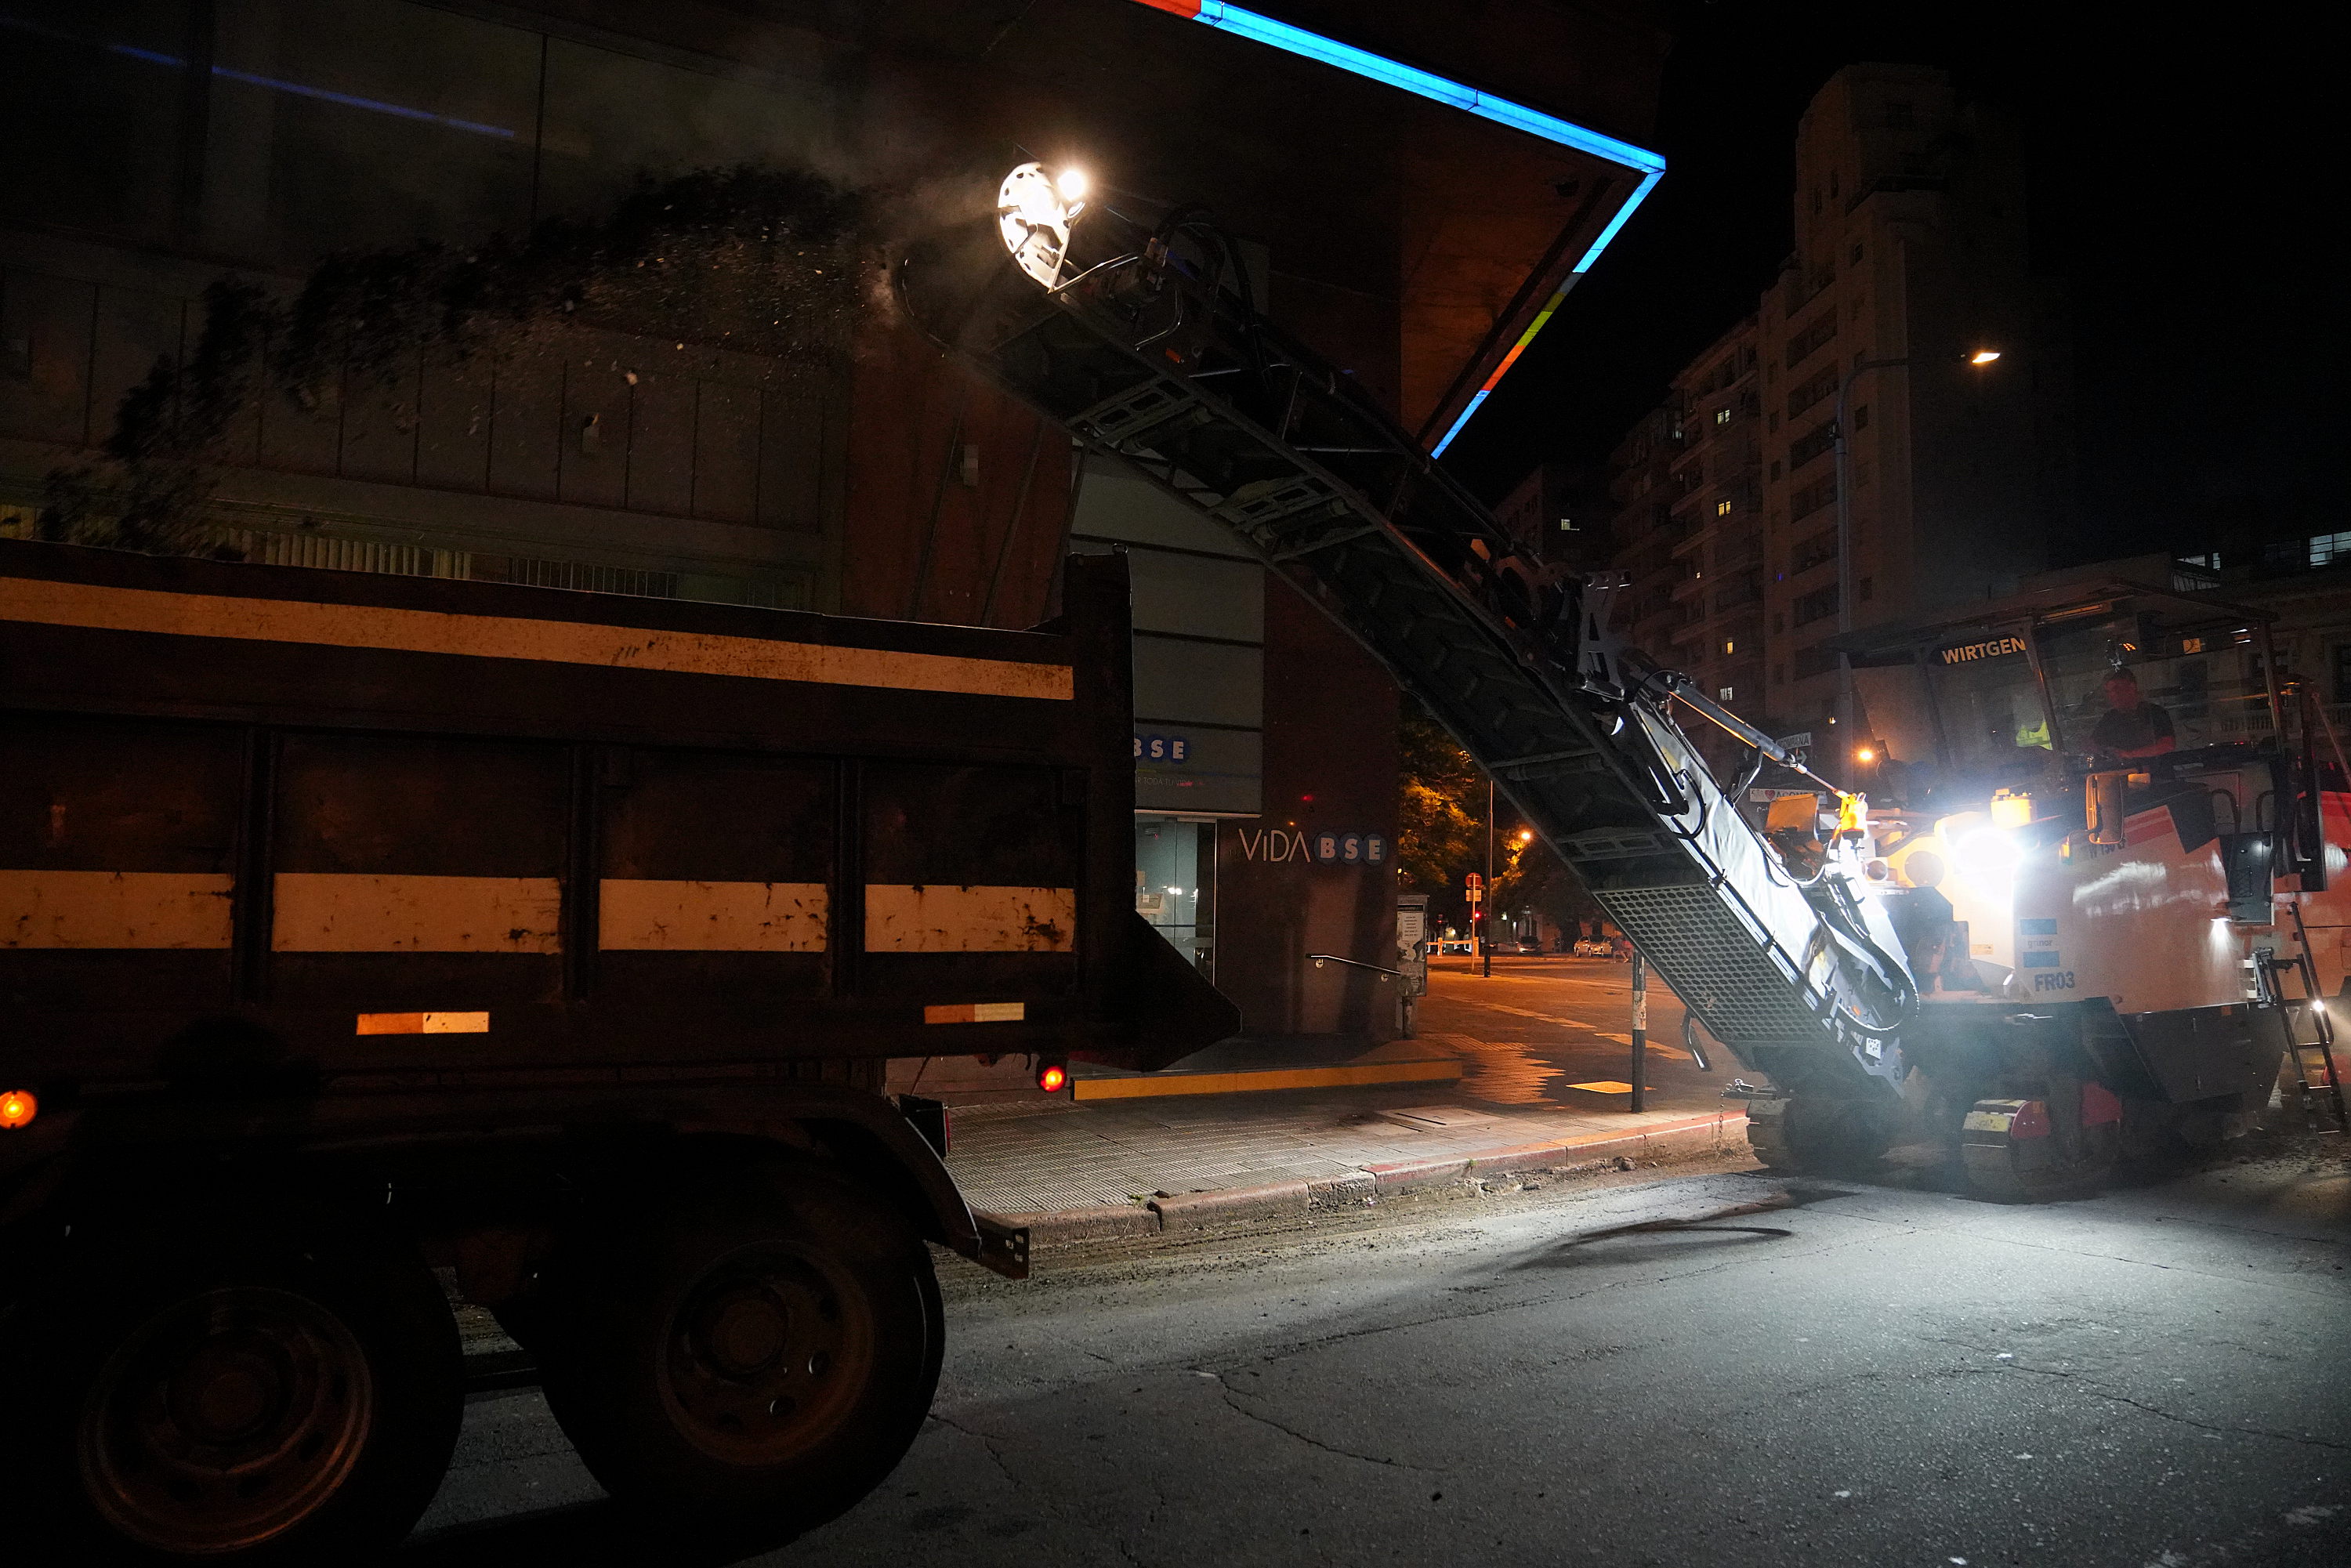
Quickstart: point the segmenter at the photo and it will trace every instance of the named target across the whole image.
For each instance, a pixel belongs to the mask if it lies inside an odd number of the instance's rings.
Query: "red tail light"
[[[1068,1084],[1068,1073],[1065,1067],[1058,1063],[1046,1063],[1038,1071],[1037,1081],[1040,1089],[1049,1093],[1058,1093]]]

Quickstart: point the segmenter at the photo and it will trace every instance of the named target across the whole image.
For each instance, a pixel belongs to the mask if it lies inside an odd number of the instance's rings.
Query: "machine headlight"
[[[1953,859],[1959,870],[1970,878],[1998,880],[2011,875],[2023,857],[2023,847],[2013,834],[1998,827],[1981,826],[1964,835],[1953,847]]]
[[[1005,177],[998,193],[999,235],[1017,265],[1043,288],[1058,286],[1073,224],[1082,213],[1089,180],[1082,170],[1069,166],[1050,173],[1040,162],[1020,163]]]

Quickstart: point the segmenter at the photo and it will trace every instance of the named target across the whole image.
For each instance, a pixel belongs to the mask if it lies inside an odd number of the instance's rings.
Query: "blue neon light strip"
[[[1431,450],[1432,457],[1440,456],[1490,395],[1492,387],[1483,387],[1472,396],[1458,417]]]
[[[515,130],[465,120],[410,107],[214,65],[210,71],[214,78],[352,108],[505,139],[514,139]],[[124,44],[97,44],[105,52],[170,68],[186,68],[188,61],[170,54]],[[0,16],[0,26],[57,41],[89,45],[93,42],[11,16]]]
[[[1667,164],[1661,155],[1505,99],[1218,0],[1136,0],[1140,4],[1345,70],[1604,160],[1642,174],[1641,182],[1573,268],[1564,286],[1555,293],[1473,396],[1430,454],[1440,457],[1548,320],[1578,278],[1588,271],[1663,176]]]
[[[1218,0],[1138,0],[1142,4],[1360,75],[1630,168],[1662,172],[1666,164],[1660,155],[1508,99]]]

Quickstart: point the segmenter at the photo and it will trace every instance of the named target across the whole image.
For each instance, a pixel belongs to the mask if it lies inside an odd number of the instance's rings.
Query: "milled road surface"
[[[890,1482],[829,1527],[754,1561],[764,1564],[1654,1563],[1678,1565],[2342,1564],[2351,1552],[2351,1175],[2336,1141],[2069,1205],[2005,1209],[1927,1190],[1721,1170],[1612,1187],[1508,1193],[1115,1258],[1045,1262],[1040,1280],[1011,1286],[949,1263],[951,1345],[935,1417]],[[532,1392],[475,1403],[457,1469],[405,1560],[413,1563],[723,1562],[681,1546],[626,1549]]]

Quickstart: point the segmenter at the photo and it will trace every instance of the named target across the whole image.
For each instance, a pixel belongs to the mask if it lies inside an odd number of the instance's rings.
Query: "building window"
[[[1858,265],[1863,261],[1865,253],[1863,243],[1856,242],[1851,246],[1850,256],[1850,264]]]
[[[1799,596],[1792,607],[1794,625],[1799,628],[1836,614],[1839,607],[1839,592],[1837,584],[1833,583],[1812,592]]]
[[[2334,701],[2339,704],[2351,701],[2351,642],[2335,644],[2333,652],[2334,672]]]
[[[1837,494],[1835,476],[1832,473],[1796,491],[1792,497],[1791,520],[1798,520],[1834,502]]]
[[[1802,540],[1794,547],[1790,567],[1791,572],[1801,573],[1835,559],[1837,549],[1837,531],[1832,528],[1821,531]]]
[[[2314,567],[2326,566],[2338,559],[2351,558],[2351,532],[2336,532],[2310,538],[2308,544],[2308,564]]]
[[[1767,414],[1767,433],[1776,433],[1779,421],[1779,417],[1776,412]]]
[[[1717,501],[1715,507],[1715,516],[1719,517],[1728,517],[1732,510],[1733,504],[1730,499],[1726,498]]]
[[[1775,612],[1771,619],[1771,632],[1775,634],[1784,632],[1784,618],[1780,612]]]
[[[1787,402],[1788,416],[1792,421],[1815,403],[1833,395],[1837,390],[1839,376],[1838,369],[1833,363],[1792,391]]]
[[[1833,421],[1824,421],[1792,443],[1788,456],[1789,471],[1793,472],[1832,448],[1836,435]]]
[[[1855,484],[1856,489],[1866,487],[1869,481],[1869,465],[1865,462],[1856,464]]]
[[[1834,340],[1837,329],[1837,317],[1833,305],[1821,311],[1811,322],[1792,337],[1785,356],[1787,367],[1793,370],[1812,353]]]
[[[1889,128],[1907,128],[1915,124],[1915,112],[1913,103],[1907,100],[1888,100],[1885,107],[1885,123]]]
[[[1865,430],[1868,427],[1870,415],[1869,406],[1865,403],[1855,407],[1854,417],[1854,426],[1856,431]]]
[[[1869,601],[1873,597],[1873,578],[1869,575],[1864,575],[1859,579],[1857,597],[1860,601]]]
[[[1772,481],[1778,481],[1782,476],[1782,465],[1778,460],[1774,460],[1770,466],[1770,476]]]
[[[1736,652],[1736,643],[1734,639],[1726,639],[1723,643],[1722,650],[1725,654],[1729,654]]]
[[[1719,701],[1728,702],[1735,700],[1735,687],[1731,685],[1723,685],[1718,688],[1718,697]]]

